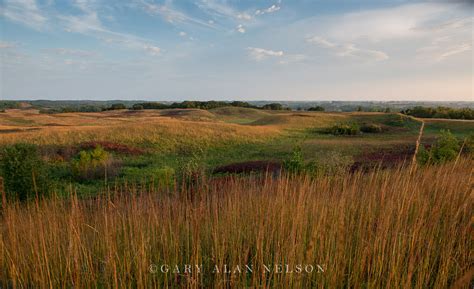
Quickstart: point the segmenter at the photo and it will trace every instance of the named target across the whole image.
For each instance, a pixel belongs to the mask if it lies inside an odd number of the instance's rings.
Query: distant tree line
[[[291,110],[291,109],[279,103],[271,103],[260,106],[251,105],[250,103],[242,101],[224,102],[226,101],[185,101],[181,102],[176,102],[169,104],[157,102],[150,102],[136,103],[131,106],[128,106],[122,103],[114,103],[107,107],[90,105],[76,106],[68,106],[52,108],[44,108],[40,109],[40,113],[54,114],[55,113],[80,112],[93,112],[128,109],[136,110],[151,109],[201,109],[206,110],[223,107],[238,107],[271,110]]]
[[[404,114],[422,118],[434,118],[455,119],[459,119],[474,120],[474,110],[470,108],[461,108],[437,107],[436,108],[430,107],[418,106],[401,111]]]
[[[290,109],[279,103],[274,103],[266,104],[260,107],[251,104],[247,102],[241,101],[226,102],[222,101],[185,101],[181,102],[175,102],[171,104],[167,104],[156,102],[147,102],[134,104],[131,108],[136,110],[145,109],[203,109],[205,110],[223,107],[238,107],[259,109],[272,110],[288,110]]]

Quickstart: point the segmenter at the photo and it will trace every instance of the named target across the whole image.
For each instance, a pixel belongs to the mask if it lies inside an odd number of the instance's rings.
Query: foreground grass
[[[186,188],[159,192],[138,192],[135,185],[110,192],[95,199],[81,200],[72,195],[68,200],[53,198],[21,205],[10,203],[4,207],[0,225],[0,288],[15,288],[151,288],[242,288],[247,287],[274,288],[447,288],[460,280],[470,280],[469,267],[472,263],[471,219],[473,207],[471,187],[473,161],[467,160],[450,165],[423,168],[411,173],[406,168],[315,179],[302,177],[258,178],[233,178],[204,181]],[[272,266],[289,263],[290,269],[299,264],[319,265],[324,269],[300,273],[265,272],[263,265]],[[202,264],[203,272],[184,273],[183,264]],[[180,272],[160,273],[160,264],[180,265]],[[210,273],[215,265],[222,268],[226,263],[234,273]],[[254,273],[235,271],[236,266],[253,265]],[[468,288],[469,283],[460,283],[460,288]]]

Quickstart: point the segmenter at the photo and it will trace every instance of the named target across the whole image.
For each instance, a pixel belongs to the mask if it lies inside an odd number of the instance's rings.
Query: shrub
[[[35,145],[23,143],[19,143],[14,145],[6,147],[3,151],[0,166],[1,164],[1,172],[4,179],[4,185],[8,198],[13,199],[17,199],[22,201],[33,198],[38,194],[38,196],[44,195],[48,192],[47,177],[44,161],[41,158]]]
[[[262,109],[267,110],[288,110],[290,109],[285,107],[281,104],[279,103],[269,103],[271,104],[266,104],[262,106]]]
[[[296,174],[304,172],[305,168],[305,164],[304,159],[302,152],[302,150],[300,146],[296,146],[293,150],[292,154],[290,158],[284,161],[283,166],[286,170],[290,173]]]
[[[132,107],[133,110],[142,110],[144,109],[143,105],[139,104],[134,104]]]
[[[453,160],[456,158],[459,153],[460,149],[460,145],[457,138],[448,130],[441,130],[441,134],[437,139],[435,144],[431,147],[429,151],[424,148],[425,147],[420,147],[417,156],[417,160],[420,164],[435,163],[442,163]]]
[[[316,107],[311,107],[307,110],[310,111],[325,111],[324,107],[320,106],[314,106]]]
[[[126,105],[122,103],[116,103],[114,104],[113,104],[109,107],[103,110],[118,110],[127,109]]]
[[[73,159],[71,163],[73,175],[77,178],[81,180],[89,180],[103,178],[107,179],[116,175],[119,169],[119,164],[116,162],[114,162],[110,154],[104,150],[101,146],[97,146],[92,150],[83,150],[79,152],[77,156]]]
[[[432,161],[436,163],[440,163],[452,160],[454,160],[458,154],[460,149],[459,143],[456,137],[448,130],[441,130],[441,135],[437,139],[435,144],[431,150],[431,157]]]
[[[361,126],[360,131],[364,132],[365,133],[379,133],[383,131],[382,127],[380,125],[374,124],[365,124]]]
[[[345,124],[337,124],[332,127],[328,129],[328,132],[334,135],[356,135],[360,133],[360,129],[358,125],[354,123],[347,123]]]

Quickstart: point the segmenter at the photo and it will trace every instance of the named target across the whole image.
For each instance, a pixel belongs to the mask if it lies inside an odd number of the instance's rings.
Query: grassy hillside
[[[382,162],[387,166],[392,166],[413,154],[421,123],[418,119],[394,113],[370,113],[364,112],[342,113],[275,111],[256,110],[251,108],[224,107],[210,110],[190,109],[149,110],[117,110],[94,113],[73,113],[41,114],[36,110],[29,109],[23,110],[13,109],[0,114],[0,147],[26,141],[38,145],[43,156],[60,172],[59,182],[67,181],[77,186],[80,193],[94,194],[103,184],[103,180],[80,182],[71,176],[71,164],[84,145],[92,142],[106,147],[113,156],[117,170],[114,174],[116,178],[109,177],[109,181],[120,183],[129,180],[151,179],[162,171],[177,173],[189,164],[209,173],[217,167],[240,162],[253,161],[270,161],[283,162],[291,158],[295,148],[300,148],[305,162],[313,162],[321,166],[335,163],[347,167],[369,164],[373,165]],[[426,125],[421,144],[432,144],[441,129],[449,129],[461,140],[474,130],[474,121],[425,120]],[[335,135],[326,133],[327,129],[339,124],[374,125],[382,130],[378,133],[361,133],[357,135]],[[129,152],[141,151],[137,155]]]

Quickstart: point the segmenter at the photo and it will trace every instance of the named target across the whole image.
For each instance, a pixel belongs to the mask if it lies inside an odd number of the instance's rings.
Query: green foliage
[[[283,166],[285,170],[292,174],[299,174],[304,172],[306,168],[303,155],[302,150],[300,146],[296,146],[293,150],[291,157],[283,162]]]
[[[126,105],[122,103],[115,103],[113,104],[108,108],[105,110],[118,110],[127,109]]]
[[[16,101],[11,101],[4,100],[0,101],[0,110],[4,111],[6,109],[15,109],[20,108],[20,103]]]
[[[271,104],[266,104],[262,106],[262,109],[267,110],[289,110],[289,108],[283,106],[282,104],[278,103],[269,103]]]
[[[374,123],[370,124],[365,124],[360,127],[360,131],[364,132],[365,133],[381,133],[383,130],[381,126],[376,124],[372,124]]]
[[[145,107],[141,104],[134,104],[132,107],[133,110],[143,110],[144,108]]]
[[[40,156],[37,148],[35,145],[23,143],[19,143],[8,147],[3,150],[0,164],[1,168],[1,173],[4,180],[5,189],[8,197],[12,199],[17,199],[22,201],[33,198],[37,195],[40,196],[47,194],[49,189],[47,179],[47,175],[44,162]]]
[[[465,140],[465,142],[464,151],[474,156],[474,134],[470,134]]]
[[[426,118],[434,118],[457,119],[463,119],[474,120],[474,110],[470,108],[460,108],[460,109],[445,107],[435,107],[437,108],[417,106],[403,111],[401,113],[417,117]]]
[[[328,133],[335,135],[356,135],[360,133],[360,128],[358,124],[354,123],[341,123],[335,125],[327,130]]]
[[[123,169],[123,174],[124,178],[128,181],[137,182],[141,182],[145,181],[147,183],[152,183],[159,186],[166,187],[170,187],[174,184],[175,178],[175,170],[170,167],[167,166],[158,168],[154,167],[148,168],[143,168],[129,167]]]
[[[418,163],[423,165],[427,164],[430,160],[430,153],[424,146],[420,146],[418,152],[416,156],[417,160]]]
[[[456,158],[460,151],[460,145],[457,138],[448,130],[441,130],[441,134],[437,139],[435,144],[427,151],[424,147],[420,147],[417,156],[417,160],[420,164],[435,163],[442,163],[453,160]]]
[[[316,107],[311,107],[307,110],[310,111],[325,111],[325,108],[321,106],[314,106]]]
[[[452,160],[454,160],[458,154],[460,149],[459,143],[456,137],[448,130],[442,130],[440,136],[437,140],[435,145],[431,149],[431,160],[436,163],[440,163]]]
[[[106,178],[108,170],[107,166],[111,164],[111,158],[108,152],[105,151],[101,146],[97,146],[95,149],[87,151],[87,150],[80,151],[76,157],[72,160],[71,164],[71,168],[74,176],[79,179],[83,180],[87,180],[101,178]]]

